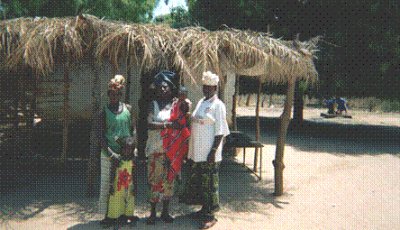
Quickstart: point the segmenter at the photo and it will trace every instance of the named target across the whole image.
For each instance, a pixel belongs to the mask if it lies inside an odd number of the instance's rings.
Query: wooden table
[[[243,148],[243,160],[242,164],[246,169],[252,173],[260,180],[262,179],[262,150],[264,145],[260,142],[251,140],[251,138],[245,134],[238,131],[231,131],[231,134],[226,137],[226,141],[224,147],[225,148]],[[253,169],[252,169],[246,165],[246,148],[254,148],[254,164],[260,163],[259,164],[259,170],[257,173],[257,167],[253,167]],[[258,162],[257,161],[257,150],[259,150],[259,162]]]

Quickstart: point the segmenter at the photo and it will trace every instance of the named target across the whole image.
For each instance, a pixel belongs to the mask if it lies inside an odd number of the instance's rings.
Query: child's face
[[[125,147],[123,149],[122,154],[124,157],[128,157],[132,156],[134,148],[133,150],[133,146],[129,145],[125,145]]]
[[[184,100],[188,97],[187,96],[186,92],[181,92],[183,91],[179,92],[178,97],[180,100]]]

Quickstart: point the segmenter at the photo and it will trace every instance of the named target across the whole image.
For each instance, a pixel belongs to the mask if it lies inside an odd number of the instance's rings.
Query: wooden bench
[[[257,141],[251,140],[251,138],[245,134],[238,131],[231,131],[230,135],[227,136],[224,148],[243,148],[243,159],[242,166],[252,173],[260,180],[262,179],[262,150],[264,146],[262,143]],[[246,148],[254,148],[254,165],[253,169],[252,169],[246,165]],[[257,149],[259,149],[259,172],[257,169],[256,164],[258,163],[256,153],[257,153]]]

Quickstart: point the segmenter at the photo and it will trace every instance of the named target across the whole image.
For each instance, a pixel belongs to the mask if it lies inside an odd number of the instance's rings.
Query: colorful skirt
[[[169,168],[167,160],[165,153],[154,153],[149,155],[148,164],[148,181],[150,188],[150,194],[149,201],[152,203],[157,203],[163,200],[169,200],[173,196],[174,184],[174,180],[170,182],[167,178]]]
[[[206,162],[194,162],[191,167],[189,174],[189,176],[183,196],[181,198],[184,203],[191,205],[203,205],[203,210],[208,214],[213,214],[220,209],[219,200],[219,168],[220,164],[219,162],[210,164]]]
[[[108,206],[107,217],[115,219],[123,215],[131,218],[134,214],[135,205],[134,188],[134,176],[132,176],[134,168],[132,159],[127,161],[121,161],[119,166],[116,170],[114,182],[113,187],[113,193],[109,197]]]
[[[108,157],[106,153],[103,149],[101,152],[101,177],[100,186],[99,207],[99,213],[105,216],[107,213],[110,185],[109,187],[110,181],[110,175],[111,161],[110,157]]]

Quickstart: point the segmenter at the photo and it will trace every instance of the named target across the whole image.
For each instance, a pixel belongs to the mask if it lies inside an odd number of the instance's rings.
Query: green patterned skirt
[[[219,162],[210,164],[206,162],[194,162],[190,168],[189,176],[186,183],[185,190],[182,197],[181,196],[181,201],[187,204],[192,205],[203,205],[203,211],[209,214],[213,214],[220,209],[219,202],[219,168],[220,164]]]

